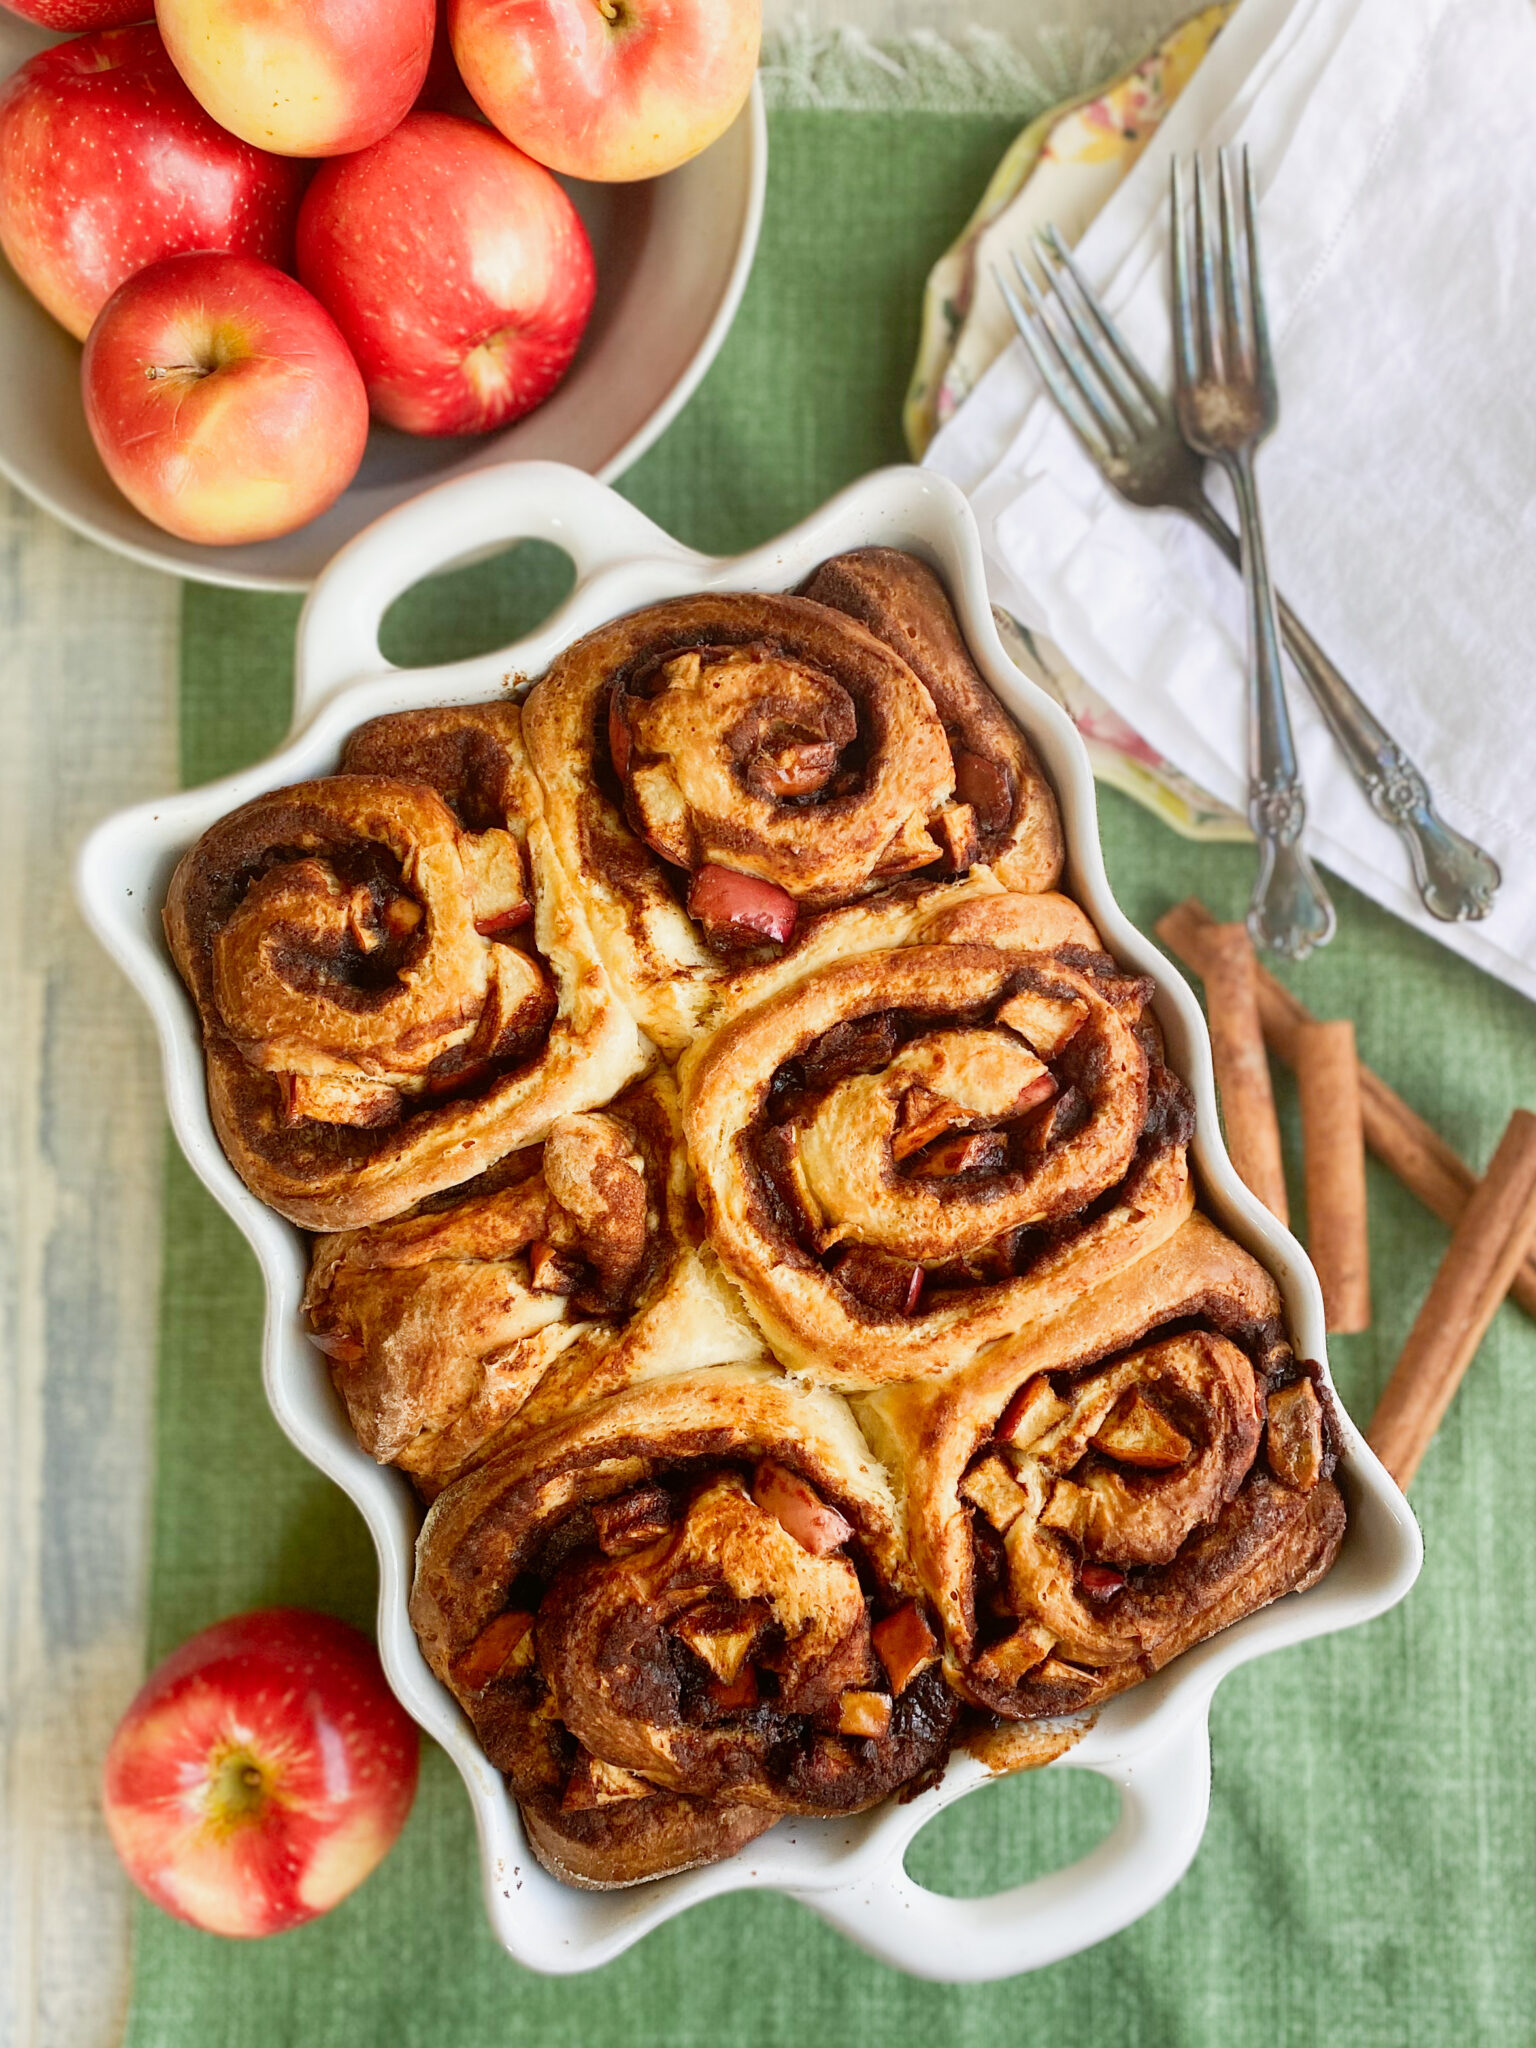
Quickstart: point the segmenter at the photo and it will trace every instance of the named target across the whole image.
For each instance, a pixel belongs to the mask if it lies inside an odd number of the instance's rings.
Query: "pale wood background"
[[[96,1802],[100,1760],[112,1727],[142,1674],[163,1116],[148,1020],[77,919],[70,892],[70,857],[86,827],[111,809],[173,787],[177,776],[176,667],[179,585],[82,542],[0,484],[0,993],[0,1785],[0,2042],[23,2048],[100,2048],[119,2039],[128,1992],[131,1895],[107,1845]],[[989,27],[1045,51],[1090,32],[1105,59],[1188,12],[1189,0],[823,0],[808,8],[766,0],[770,28],[798,15],[817,27],[847,24],[878,33]]]

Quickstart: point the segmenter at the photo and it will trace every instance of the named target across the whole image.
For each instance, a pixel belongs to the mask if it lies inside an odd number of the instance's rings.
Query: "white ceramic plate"
[[[978,535],[964,498],[946,480],[909,468],[868,476],[785,536],[738,559],[709,558],[687,550],[592,478],[556,464],[516,464],[464,477],[402,507],[346,548],[312,593],[300,624],[294,732],[277,755],[224,781],[119,814],[97,830],[82,852],[77,887],[87,918],[149,1004],[160,1031],[171,1117],[191,1164],[254,1246],[267,1283],[264,1383],[278,1421],[299,1449],[349,1493],[372,1529],[380,1561],[379,1643],[387,1674],[405,1705],[452,1756],[466,1781],[479,1829],[487,1909],[498,1936],[517,1961],[549,1973],[601,1965],[689,1904],[743,1887],[775,1888],[795,1897],[894,1967],[944,1981],[985,1981],[1041,1966],[1099,1941],[1150,1909],[1183,1874],[1203,1834],[1209,1787],[1208,1705],[1221,1677],[1262,1653],[1374,1618],[1405,1595],[1422,1561],[1418,1531],[1403,1497],[1347,1420],[1341,1478],[1351,1517],[1336,1568],[1316,1588],[1252,1615],[1109,1704],[1085,1739],[1052,1768],[1091,1768],[1120,1788],[1121,1812],[1112,1834],[1074,1867],[980,1900],[938,1897],[905,1874],[904,1851],[925,1822],[987,1775],[971,1757],[956,1755],[938,1787],[849,1821],[785,1822],[730,1861],[613,1894],[575,1893],[544,1874],[527,1850],[515,1805],[455,1703],[426,1667],[406,1609],[420,1509],[402,1475],[375,1465],[357,1446],[299,1313],[307,1261],[304,1237],[248,1192],[225,1159],[209,1123],[198,1021],[164,947],[159,912],[175,861],[218,818],[260,793],[335,769],[344,737],[363,720],[394,710],[486,700],[511,672],[535,677],[578,634],[645,603],[701,590],[788,590],[831,554],[872,543],[913,549],[944,577],[977,663],[1036,746],[1060,800],[1070,854],[1066,881],[1124,965],[1153,976],[1170,1063],[1193,1087],[1199,1122],[1192,1154],[1209,1212],[1277,1276],[1300,1354],[1325,1361],[1324,1317],[1317,1280],[1302,1250],[1238,1181],[1220,1141],[1207,1034],[1189,987],[1117,908],[1104,877],[1092,778],[1081,741],[1063,712],[1006,661],[988,605]],[[395,671],[378,652],[378,625],[393,599],[420,577],[491,543],[536,536],[566,549],[578,569],[574,593],[535,633],[507,650],[435,670]]]
[[[729,132],[699,157],[662,178],[631,185],[567,184],[593,242],[599,279],[594,311],[575,365],[555,394],[535,412],[499,434],[441,440],[409,436],[375,423],[360,472],[332,510],[287,537],[234,549],[202,546],[166,534],[134,510],[109,479],[87,430],[80,398],[80,347],[30,296],[0,257],[0,472],[44,508],[101,545],[181,577],[217,585],[288,591],[307,588],[339,549],[379,517],[434,484],[519,458],[559,459],[609,481],[622,474],[657,438],[691,395],[717,352],[734,317],[756,250],[766,177],[767,135],[760,85]],[[38,50],[57,40],[0,9],[0,77]]]

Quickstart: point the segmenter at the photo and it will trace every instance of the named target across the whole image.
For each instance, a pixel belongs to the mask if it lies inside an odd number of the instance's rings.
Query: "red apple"
[[[203,111],[175,71],[152,24],[84,36],[37,54],[0,86],[0,246],[26,286],[71,333],[83,339],[107,298],[129,275],[164,256],[197,249],[237,250],[291,268],[294,226],[308,167],[251,147],[224,131]]]
[[[111,298],[90,332],[81,366],[87,419],[99,452],[115,483],[144,515],[181,538],[217,545],[255,541],[286,533],[328,508],[356,473],[367,437],[367,399],[359,371],[330,315],[298,282],[259,259],[217,252],[169,257],[135,274]]]
[[[359,1884],[387,1854],[409,1813],[417,1783],[417,1728],[388,1689],[374,1648],[359,1632],[323,1614],[278,1608],[231,1617],[193,1637],[153,1672],[121,1720],[107,1752],[102,1795],[113,1844],[137,1886],[163,1910],[213,1933],[249,1937],[282,1931],[325,1913]]]
[[[725,132],[746,99],[759,54],[762,0],[448,0],[454,54],[468,89],[491,121],[521,149],[558,172],[586,179],[621,182],[659,175],[692,157]]]
[[[297,157],[330,156],[362,149],[391,131],[413,104],[427,74],[435,25],[435,0],[156,0],[157,21],[173,60],[197,99],[220,124],[257,146]]]
[[[151,19],[153,12],[152,0],[0,0],[5,10],[52,31],[72,34],[119,26]]]
[[[371,149],[320,169],[301,208],[298,233],[298,273],[334,316],[362,371],[375,414],[394,425],[418,434],[481,433],[508,423],[545,399],[570,365],[591,309],[595,280],[590,244],[573,205],[553,177],[489,128],[450,115],[418,112]]]

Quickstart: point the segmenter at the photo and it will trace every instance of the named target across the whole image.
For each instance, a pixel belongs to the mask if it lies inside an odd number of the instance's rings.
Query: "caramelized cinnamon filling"
[[[910,1008],[882,1010],[835,1024],[775,1069],[748,1144],[774,1224],[805,1260],[818,1262],[850,1300],[877,1317],[911,1316],[947,1292],[997,1284],[1023,1274],[1071,1232],[1093,1219],[1143,1158],[1171,1142],[1170,1121],[1188,1123],[1187,1097],[1161,1063],[1152,1063],[1118,1008],[1100,994],[1121,981],[1057,970],[1043,956],[1038,965],[1019,969],[994,1003],[948,1014]]]
[[[568,1812],[611,1800],[672,1796],[753,1804],[785,1811],[855,1811],[943,1760],[955,1707],[937,1668],[937,1640],[918,1607],[884,1592],[851,1524],[786,1467],[693,1459],[658,1468],[628,1492],[575,1511],[550,1531],[509,1590],[505,1607],[460,1654],[452,1670],[496,1763],[509,1770],[519,1797],[541,1792]]]
[[[376,1128],[489,1082],[539,1050],[557,1003],[547,969],[526,944],[532,909],[519,846],[504,826],[470,834],[436,793],[422,785],[339,776],[326,786],[329,802],[295,795],[281,843],[231,849],[236,859],[212,881],[207,953],[221,1021],[248,1066],[274,1077],[286,1124]]]
[[[1205,1582],[1224,1526],[1280,1487],[1305,1496],[1332,1468],[1321,1404],[1307,1376],[1270,1391],[1264,1365],[1276,1356],[1272,1332],[1239,1329],[1225,1335],[1197,1316],[1156,1331],[1132,1349],[1080,1369],[1036,1374],[1017,1389],[959,1483],[971,1524],[975,1621],[980,1645],[970,1677],[978,1696],[1006,1711],[1061,1713],[1158,1667],[1160,1646],[1213,1594]]]

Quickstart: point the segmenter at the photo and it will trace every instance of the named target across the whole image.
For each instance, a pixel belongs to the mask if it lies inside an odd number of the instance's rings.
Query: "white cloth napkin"
[[[1245,0],[1136,168],[1079,245],[1079,259],[1155,376],[1169,382],[1167,191],[1169,156],[1236,141],[1249,144],[1259,188],[1261,250],[1281,397],[1281,423],[1257,463],[1274,577],[1300,616],[1429,779],[1445,816],[1496,856],[1505,878],[1493,915],[1478,924],[1445,926],[1422,911],[1400,838],[1372,812],[1294,674],[1288,686],[1309,800],[1308,845],[1316,857],[1369,895],[1536,999],[1536,68],[1536,21],[1529,0]],[[995,599],[1047,634],[1126,719],[1177,766],[1236,809],[1245,808],[1244,632],[1238,579],[1205,538],[1175,514],[1138,512],[1111,495],[1045,396],[1020,343],[1012,346],[931,446],[926,460],[966,489],[980,522]]]

